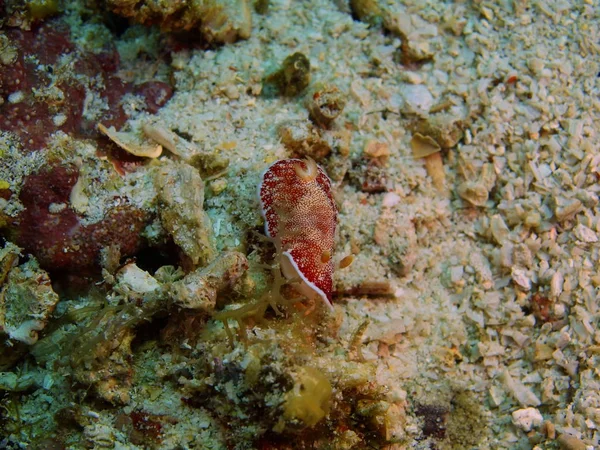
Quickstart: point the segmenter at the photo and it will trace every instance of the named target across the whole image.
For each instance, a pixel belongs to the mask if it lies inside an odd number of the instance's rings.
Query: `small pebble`
[[[586,444],[580,439],[574,436],[567,434],[561,434],[557,440],[559,444],[561,449],[566,450],[586,450],[587,448]]]
[[[406,85],[402,91],[405,101],[405,105],[411,112],[418,113],[427,113],[431,108],[433,104],[433,97],[425,85]]]
[[[533,427],[537,428],[543,423],[543,418],[540,412],[536,408],[530,407],[526,408],[517,410],[512,413],[512,420],[514,425],[526,432],[531,431]]]
[[[8,99],[9,103],[14,104],[23,101],[24,97],[24,95],[22,91],[18,91],[11,93],[8,97]]]

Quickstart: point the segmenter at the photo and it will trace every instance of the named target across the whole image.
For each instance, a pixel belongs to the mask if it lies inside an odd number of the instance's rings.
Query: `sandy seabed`
[[[65,448],[254,448],[591,449],[600,447],[600,305],[598,300],[600,136],[600,7],[596,1],[413,1],[380,3],[380,14],[360,20],[343,0],[274,1],[265,15],[254,13],[251,38],[211,49],[187,49],[172,54],[169,64],[135,60],[141,47],[157,45],[157,30],[118,40],[125,75],[140,80],[154,75],[174,82],[175,95],[155,116],[135,109],[135,100],[124,132],[140,135],[143,125],[174,132],[191,144],[187,151],[226,154],[228,168],[205,178],[205,206],[218,252],[240,251],[259,264],[261,241],[247,237],[262,227],[256,191],[262,173],[271,162],[299,154],[314,156],[331,177],[339,214],[334,261],[353,253],[353,264],[334,273],[334,318],[315,312],[336,331],[319,339],[292,364],[297,384],[304,366],[316,367],[332,383],[327,416],[317,421],[284,412],[285,419],[315,426],[316,440],[271,418],[202,401],[181,406],[180,399],[217,376],[208,369],[184,376],[185,358],[199,365],[208,343],[220,338],[222,361],[237,361],[245,371],[251,362],[245,351],[259,340],[277,348],[269,365],[284,361],[299,334],[280,325],[246,324],[247,344],[237,339],[231,351],[221,321],[209,325],[215,336],[201,342],[184,357],[150,345],[136,350],[126,406],[86,403],[88,420],[67,433]],[[70,370],[29,362],[11,370],[32,371],[52,380],[17,398],[15,393],[5,396],[5,423],[17,420],[10,406],[19,403],[19,420],[32,428],[12,430],[3,442],[12,446],[37,440],[45,431],[58,434],[55,421],[37,421],[40,411],[57,412],[80,398],[65,392]],[[85,213],[91,223],[99,218],[117,192],[142,209],[156,210],[153,167],[175,157],[168,152],[130,175],[124,186],[88,190]],[[309,58],[311,79],[308,87],[298,96],[264,95],[264,80],[296,51]],[[335,86],[346,103],[341,115],[325,130],[309,122],[307,108],[323,86]],[[123,417],[142,410],[152,424],[161,423],[160,438],[149,443],[127,431],[131,425]],[[263,385],[236,394],[236,381],[222,381],[220,402],[251,405]],[[16,183],[40,164],[34,156],[19,163],[29,168],[2,177]],[[280,384],[281,394],[272,403],[274,410],[292,401]],[[73,34],[81,40],[86,36],[85,26],[72,20]],[[78,157],[92,159],[93,149],[75,146]],[[109,297],[116,306],[130,291]],[[327,149],[325,157],[315,150],[314,142]],[[65,302],[86,304],[87,299],[60,299]],[[9,140],[5,132],[1,141],[10,154]],[[257,350],[252,354],[264,365],[264,355]],[[229,421],[246,431],[226,429]],[[19,211],[19,205],[6,204],[7,211]]]

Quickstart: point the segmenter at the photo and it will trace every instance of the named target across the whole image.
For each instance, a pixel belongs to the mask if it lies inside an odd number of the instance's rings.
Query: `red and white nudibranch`
[[[333,261],[334,239],[337,222],[337,209],[331,191],[331,181],[325,172],[311,158],[305,160],[297,159],[279,160],[266,169],[259,187],[259,196],[262,214],[265,219],[265,234],[276,240],[280,248],[278,252],[280,268],[286,279],[301,282],[296,286],[302,294],[311,299],[320,297],[331,310],[334,265]]]

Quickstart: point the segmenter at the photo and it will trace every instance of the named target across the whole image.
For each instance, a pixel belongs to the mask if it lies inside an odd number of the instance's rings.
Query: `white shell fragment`
[[[121,148],[131,154],[139,157],[158,158],[162,153],[162,145],[149,145],[141,144],[137,138],[133,133],[121,132],[116,131],[114,127],[107,128],[99,122],[96,127],[111,140]]]
[[[425,85],[407,85],[402,88],[402,93],[405,101],[404,105],[408,112],[419,114],[425,114],[430,110],[433,105],[433,96]]]
[[[531,280],[528,276],[526,270],[517,267],[513,267],[511,271],[511,276],[514,283],[519,287],[525,291],[531,290],[532,284]]]
[[[576,238],[585,243],[594,243],[598,241],[598,237],[596,233],[591,229],[587,227],[582,224],[580,224],[575,227],[574,232]]]
[[[512,420],[514,425],[526,432],[530,432],[532,428],[536,428],[540,426],[543,422],[543,418],[540,412],[536,408],[531,407],[517,410],[512,413]]]
[[[131,263],[124,266],[117,274],[117,279],[121,284],[126,286],[134,292],[142,294],[151,292],[161,287],[158,281],[147,272],[141,269],[134,263]]]

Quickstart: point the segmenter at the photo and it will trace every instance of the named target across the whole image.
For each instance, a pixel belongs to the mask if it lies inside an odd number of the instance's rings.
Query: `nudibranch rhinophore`
[[[266,169],[259,187],[259,196],[262,214],[265,219],[265,234],[277,242],[280,268],[286,279],[299,282],[297,289],[309,299],[321,298],[329,308],[333,309],[331,302],[332,296],[334,266],[333,261],[334,239],[338,213],[331,190],[331,181],[325,172],[311,158],[278,160]]]

